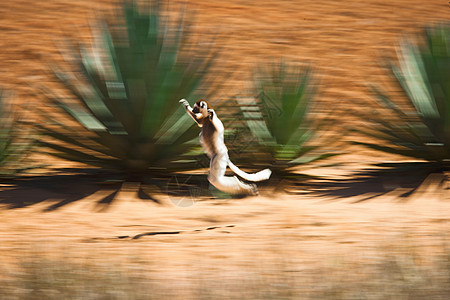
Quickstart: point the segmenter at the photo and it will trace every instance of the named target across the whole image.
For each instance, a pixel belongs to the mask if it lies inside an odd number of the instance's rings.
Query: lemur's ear
[[[200,105],[199,105],[201,109],[207,109],[208,107],[207,108],[207,103],[204,101],[200,101]]]

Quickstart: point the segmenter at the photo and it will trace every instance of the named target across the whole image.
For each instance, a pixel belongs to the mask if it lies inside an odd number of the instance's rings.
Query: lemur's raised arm
[[[178,101],[183,104],[185,108],[188,113],[197,124],[200,127],[202,127],[200,120],[202,116],[202,114],[200,113],[196,113],[194,112],[192,107],[191,107],[186,99],[182,99]]]

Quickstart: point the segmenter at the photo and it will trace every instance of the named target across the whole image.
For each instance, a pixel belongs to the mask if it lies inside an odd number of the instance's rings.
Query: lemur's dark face
[[[196,113],[201,113],[205,118],[208,114],[208,108],[210,108],[208,104],[205,100],[198,100],[194,105],[193,109],[193,113],[198,114]]]

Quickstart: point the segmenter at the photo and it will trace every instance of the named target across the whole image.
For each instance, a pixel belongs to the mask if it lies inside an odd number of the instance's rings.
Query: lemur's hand
[[[209,118],[212,119],[213,118],[215,113],[213,109],[208,109]]]
[[[180,102],[179,103],[183,104],[185,107],[188,107],[189,105],[188,101],[186,99],[182,99],[178,101]]]

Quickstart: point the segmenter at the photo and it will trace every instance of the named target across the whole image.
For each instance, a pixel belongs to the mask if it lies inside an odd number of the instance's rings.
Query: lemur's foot
[[[250,195],[255,196],[259,196],[259,192],[257,188],[257,185],[255,184],[250,184],[251,188]]]

